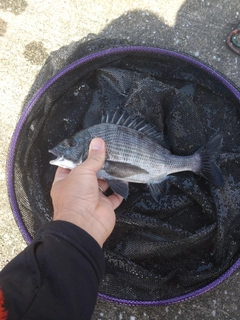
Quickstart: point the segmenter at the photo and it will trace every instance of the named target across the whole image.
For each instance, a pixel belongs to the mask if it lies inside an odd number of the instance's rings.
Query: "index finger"
[[[69,169],[64,168],[60,167],[58,167],[55,173],[55,175],[54,179],[53,184],[60,180],[64,179],[67,176],[71,170]]]
[[[112,195],[108,196],[108,198],[111,203],[114,210],[117,209],[122,202],[123,201],[123,197],[117,194],[113,193]]]

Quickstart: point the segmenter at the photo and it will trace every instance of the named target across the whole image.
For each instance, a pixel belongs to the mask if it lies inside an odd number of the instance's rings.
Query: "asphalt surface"
[[[6,165],[9,143],[20,114],[23,101],[40,69],[51,52],[69,44],[73,41],[78,41],[90,34],[105,38],[126,39],[133,44],[154,46],[175,50],[192,55],[218,70],[227,77],[235,84],[240,87],[240,56],[229,49],[226,43],[227,36],[236,27],[240,19],[240,5],[239,0],[185,0],[171,0],[167,1],[159,0],[112,1],[108,0],[102,1],[62,0],[56,1],[44,0],[40,1],[30,0],[0,0],[0,160],[0,269],[27,245],[26,244],[15,222],[9,205],[6,184]],[[174,305],[151,307],[139,307],[120,305],[102,300],[98,300],[92,320],[103,319],[185,319],[239,319],[240,303],[239,299],[240,285],[240,276],[237,272],[226,281],[213,290],[191,300]]]

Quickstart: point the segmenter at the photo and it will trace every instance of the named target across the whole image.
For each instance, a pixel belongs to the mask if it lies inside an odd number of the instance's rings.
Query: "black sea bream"
[[[219,187],[223,185],[223,178],[220,170],[215,161],[220,152],[222,139],[220,134],[214,137],[192,155],[188,156],[179,156],[171,154],[169,150],[161,146],[157,141],[159,141],[161,134],[156,132],[151,126],[138,119],[132,121],[130,117],[126,117],[124,112],[116,122],[117,113],[115,113],[110,122],[108,114],[100,123],[78,132],[71,139],[65,139],[55,147],[48,151],[56,155],[57,159],[50,161],[51,164],[66,168],[72,169],[81,163],[87,158],[89,145],[91,141],[94,137],[100,137],[106,142],[106,159],[103,167],[97,174],[98,178],[106,180],[113,191],[127,199],[128,193],[128,182],[141,183],[148,184],[152,196],[157,201],[160,190],[159,185],[171,174],[184,171],[191,171],[204,177]]]

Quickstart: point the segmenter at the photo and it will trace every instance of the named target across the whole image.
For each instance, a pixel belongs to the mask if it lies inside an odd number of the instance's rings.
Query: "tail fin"
[[[218,134],[209,141],[196,152],[200,157],[201,159],[201,164],[200,171],[197,173],[202,176],[219,187],[223,186],[224,181],[223,178],[222,173],[220,169],[217,165],[215,161],[216,159],[219,155],[222,145],[222,135]]]

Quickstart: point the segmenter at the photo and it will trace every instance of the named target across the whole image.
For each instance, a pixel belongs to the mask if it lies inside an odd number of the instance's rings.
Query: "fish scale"
[[[102,138],[105,142],[108,150],[107,159],[124,163],[129,163],[135,166],[137,166],[147,171],[148,177],[144,174],[145,179],[147,178],[152,181],[158,181],[167,174],[174,172],[190,170],[191,172],[195,166],[196,168],[196,159],[192,156],[174,156],[169,153],[163,152],[164,148],[151,139],[145,134],[129,128],[108,124],[102,124],[91,127],[93,128],[88,131],[91,133],[91,138],[98,137]],[[142,176],[138,175],[131,178],[131,182],[141,182]]]
[[[160,136],[151,126],[142,120],[127,118],[123,115],[117,120],[116,112],[110,120],[109,116],[105,117],[105,123],[97,124],[76,133],[72,138],[64,140],[54,148],[49,151],[58,157],[49,163],[56,165],[72,169],[86,159],[88,152],[89,145],[92,139],[96,137],[102,138],[106,144],[106,159],[103,167],[97,174],[98,178],[105,179],[113,191],[127,198],[128,194],[128,182],[143,183],[147,184],[154,199],[158,201],[159,195],[161,191],[161,183],[168,178],[170,174],[185,171],[191,171],[199,175],[204,177],[220,188],[223,184],[223,180],[221,172],[215,161],[221,150],[222,138],[220,134],[214,137],[192,155],[183,156],[173,155],[165,148],[158,143]]]
[[[158,152],[161,158],[161,152],[163,148],[154,141],[149,138],[145,134],[129,128],[113,125],[115,124],[100,124],[92,127],[88,130],[91,134],[91,138],[98,137],[102,138],[105,142],[107,146],[108,155],[109,159],[121,161],[121,162],[128,161],[134,165],[138,163],[142,160],[147,167],[149,163],[148,161],[155,162],[159,162],[159,156],[155,156]],[[152,153],[150,156],[150,152]]]

